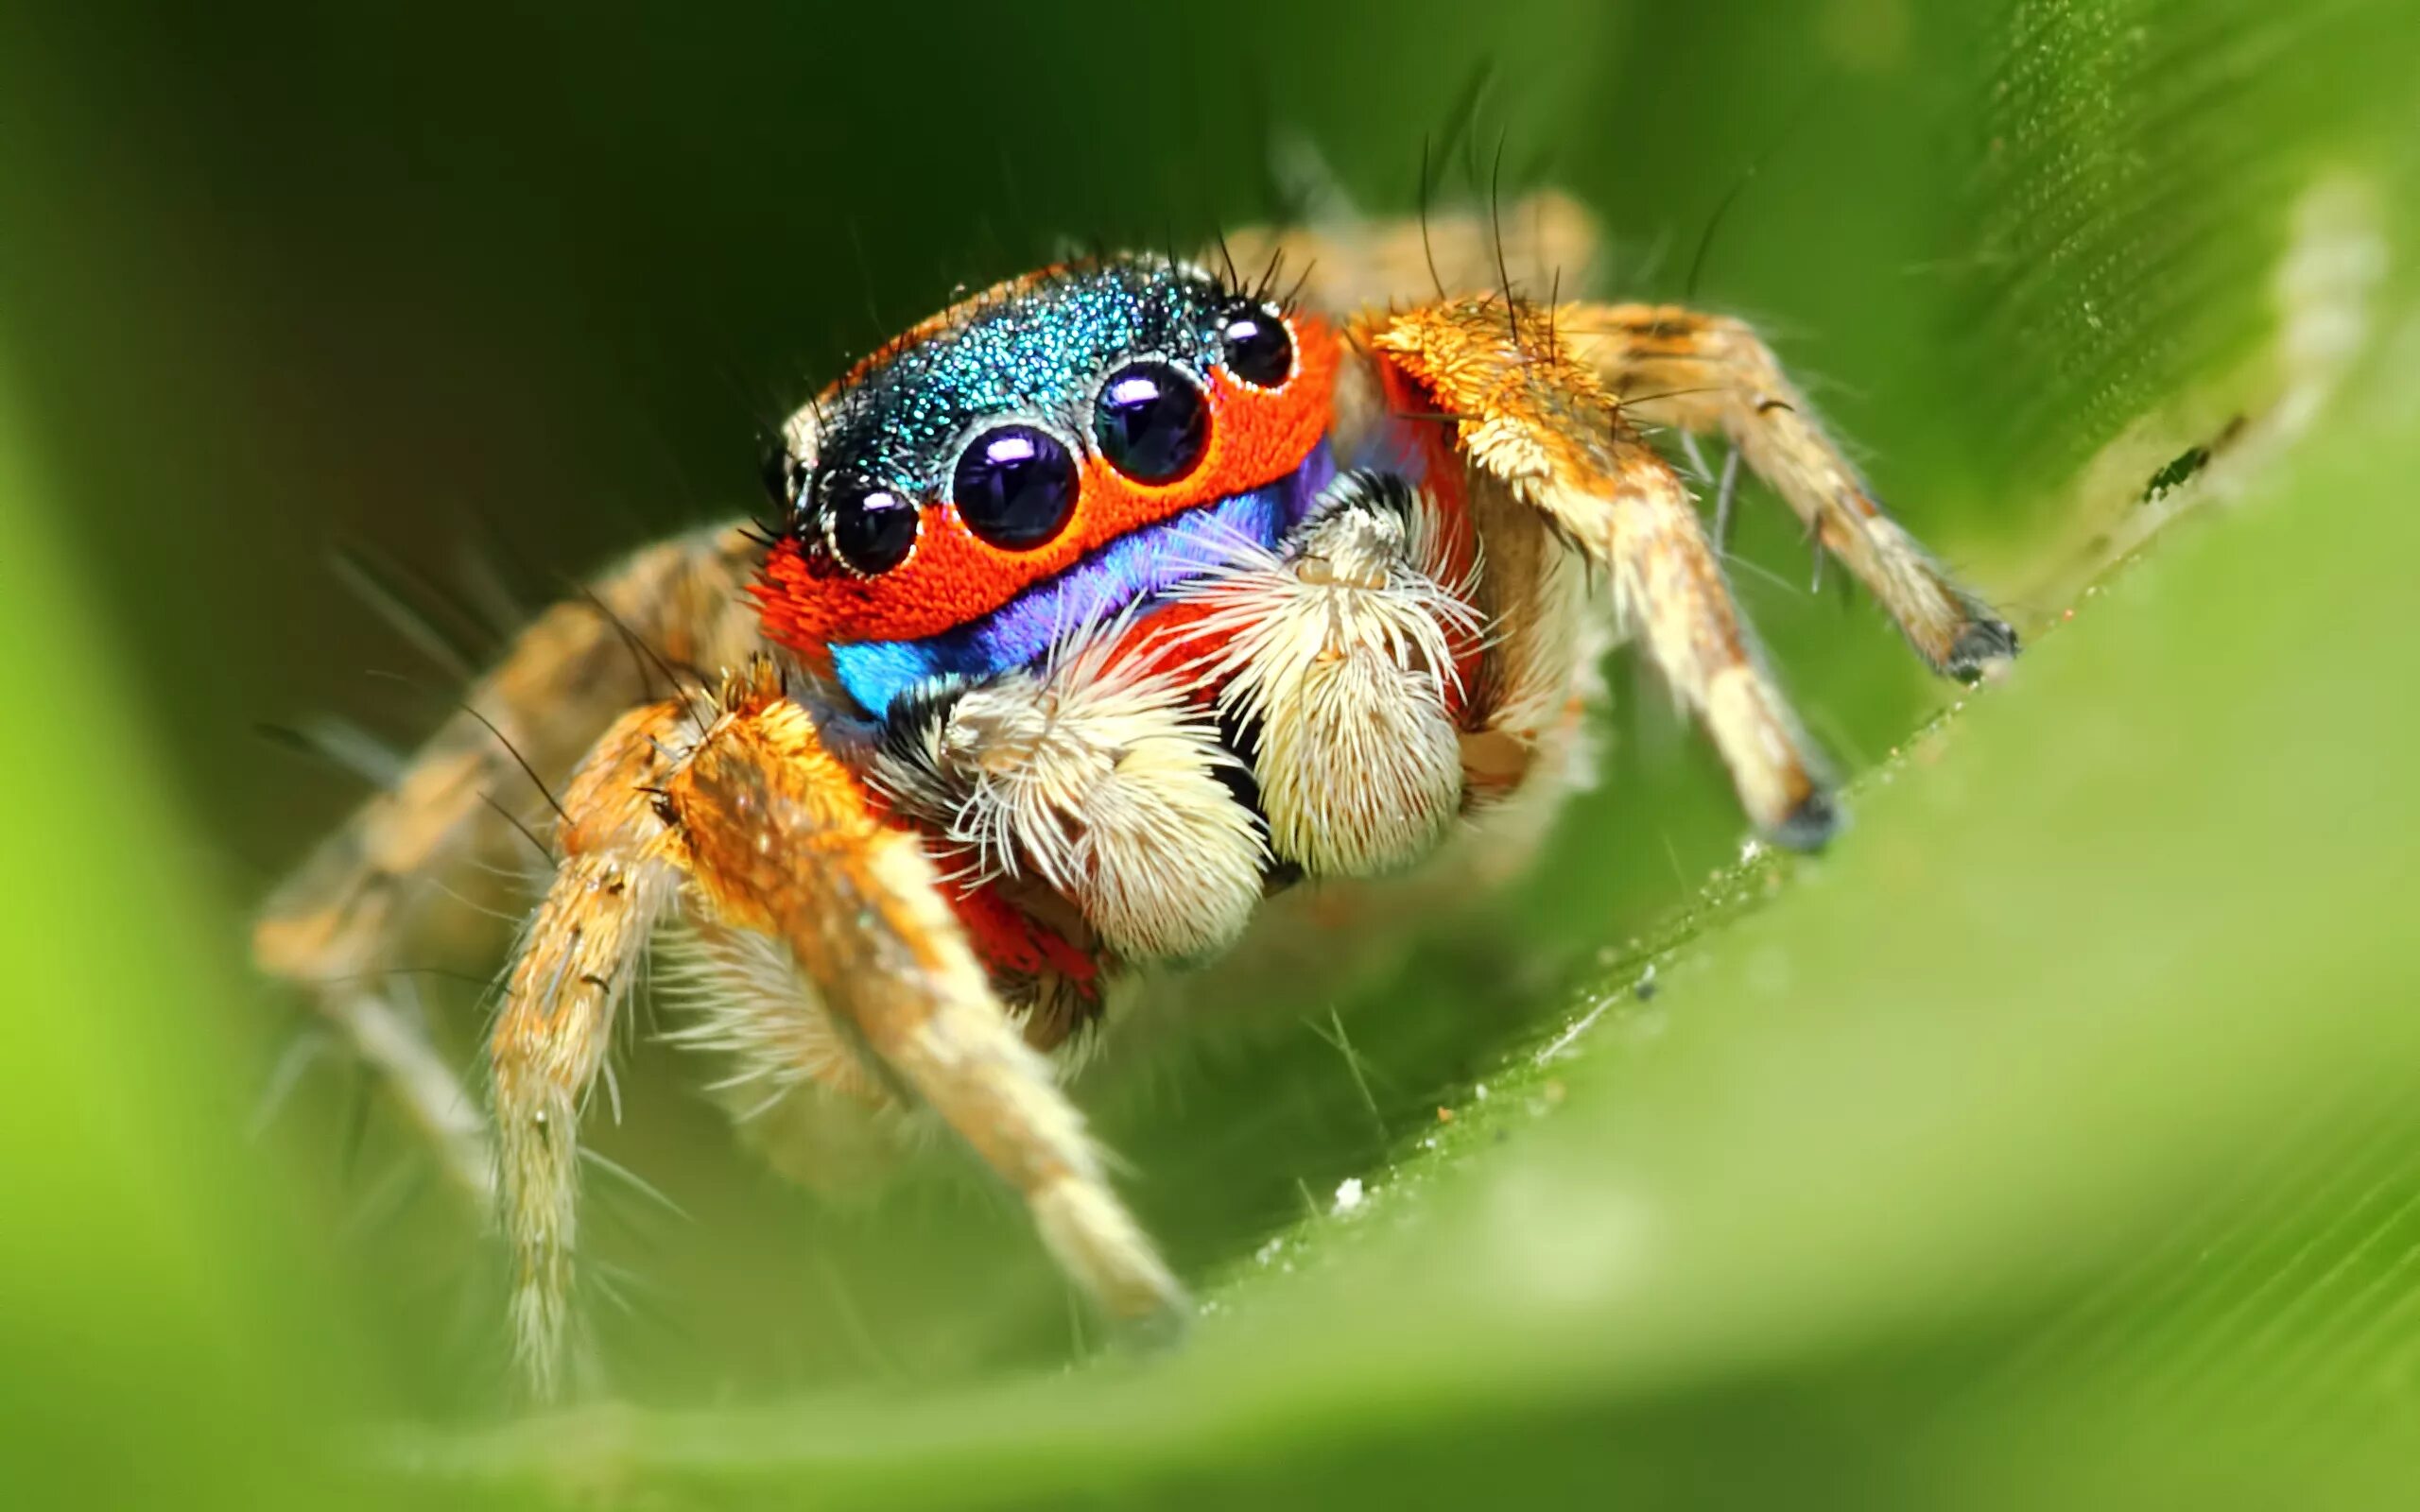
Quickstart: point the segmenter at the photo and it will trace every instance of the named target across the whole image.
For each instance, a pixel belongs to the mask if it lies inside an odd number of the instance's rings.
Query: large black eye
[[[919,509],[894,491],[875,486],[845,481],[833,486],[825,500],[825,538],[831,551],[843,566],[861,576],[873,576],[898,566],[912,551],[919,530]]]
[[[1077,462],[1066,446],[1048,434],[1031,426],[1010,424],[976,436],[957,463],[952,492],[959,516],[981,540],[1005,549],[1023,551],[1055,539],[1074,510],[1079,488]]]
[[[1201,389],[1189,376],[1167,363],[1144,360],[1116,370],[1105,383],[1096,403],[1092,430],[1102,456],[1126,476],[1146,484],[1163,484],[1184,476],[1200,461],[1208,438],[1208,408]]]
[[[1219,327],[1227,369],[1236,377],[1260,387],[1280,387],[1291,375],[1294,360],[1294,343],[1286,323],[1275,312],[1263,307],[1243,307],[1229,315]]]

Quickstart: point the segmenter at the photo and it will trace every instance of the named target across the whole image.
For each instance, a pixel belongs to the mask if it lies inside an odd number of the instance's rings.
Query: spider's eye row
[[[1226,369],[1238,379],[1261,388],[1281,387],[1292,374],[1295,361],[1295,345],[1286,321],[1275,310],[1259,304],[1238,307],[1219,324]]]
[[[1079,492],[1078,463],[1068,447],[1051,434],[1031,425],[1007,423],[977,434],[959,457],[954,472],[952,496],[959,517],[981,541],[1007,550],[1027,550],[1055,540],[1074,511]]]
[[[974,538],[997,551],[1030,552],[1062,540],[1075,517],[1084,484],[1080,444],[1124,478],[1149,488],[1175,484],[1202,469],[1216,424],[1212,389],[1198,369],[1156,356],[1134,356],[1113,369],[1094,391],[1090,416],[1071,438],[1054,422],[1001,419],[975,432],[951,462],[946,505]],[[766,461],[763,480],[777,507],[789,513],[796,530],[815,536],[835,564],[861,578],[898,569],[916,552],[923,525],[920,487],[913,494],[857,471],[856,465],[811,467],[777,447]],[[1216,368],[1245,387],[1277,390],[1293,379],[1301,358],[1284,312],[1272,304],[1238,299],[1220,307],[1212,322]]]
[[[1144,359],[1112,372],[1098,393],[1092,421],[1094,438],[1102,457],[1125,476],[1148,485],[1170,483],[1193,471],[1206,450],[1209,433],[1209,406],[1201,387],[1191,376],[1167,362]]]
[[[877,576],[901,564],[913,550],[919,531],[920,512],[914,505],[889,489],[863,483],[844,482],[834,485],[825,497],[824,536],[832,555],[848,570],[863,576]]]

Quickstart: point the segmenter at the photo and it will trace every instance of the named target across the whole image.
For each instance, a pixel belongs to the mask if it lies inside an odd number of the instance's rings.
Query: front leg
[[[1169,1329],[1182,1321],[1185,1297],[1147,1236],[1109,1187],[1101,1156],[1043,1057],[1031,1049],[992,988],[919,836],[874,813],[856,777],[822,747],[809,713],[785,695],[773,668],[760,660],[725,686],[720,715],[663,782],[657,806],[666,825],[663,851],[722,922],[782,939],[827,1009],[854,1028],[882,1072],[927,1105],[1026,1201],[1044,1241],[1064,1270],[1115,1317]]]
[[[1443,301],[1358,326],[1356,339],[1375,360],[1415,387],[1427,413],[1444,416],[1461,457],[1479,484],[1503,489],[1608,575],[1624,625],[1640,637],[1684,705],[1701,717],[1732,774],[1737,792],[1753,820],[1776,842],[1801,849],[1820,845],[1834,830],[1837,816],[1808,743],[1760,663],[1681,478],[1645,441],[1595,375],[1573,352],[1547,310],[1494,296]]]
[[[558,1393],[570,1326],[579,1110],[605,1064],[614,1013],[652,924],[680,898],[717,929],[753,931],[782,942],[822,1007],[853,1030],[877,1085],[923,1100],[1026,1200],[1046,1243],[1067,1273],[1117,1317],[1168,1325],[1182,1316],[1184,1292],[1111,1188],[1081,1119],[996,996],[919,837],[874,812],[856,776],[824,749],[809,714],[784,694],[777,671],[761,657],[725,685],[717,711],[701,730],[689,705],[670,700],[631,713],[607,735],[566,794],[562,865],[517,957],[492,1041],[503,1219],[514,1261],[515,1341],[526,1380],[541,1400]]]

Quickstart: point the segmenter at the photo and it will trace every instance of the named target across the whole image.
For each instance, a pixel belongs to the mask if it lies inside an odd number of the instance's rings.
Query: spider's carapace
[[[776,469],[783,519],[757,591],[769,637],[812,658],[831,654],[843,681],[877,715],[925,676],[994,673],[1033,659],[1054,637],[1167,587],[1192,563],[1208,566],[1236,537],[1270,546],[1300,519],[1333,470],[1324,452],[1338,357],[1336,334],[1324,320],[1227,287],[1203,272],[1163,264],[1123,262],[1054,269],[977,296],[886,348],[818,402],[812,457],[786,455]]]

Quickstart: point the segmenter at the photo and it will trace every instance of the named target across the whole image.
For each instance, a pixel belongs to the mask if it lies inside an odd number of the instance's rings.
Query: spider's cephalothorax
[[[874,762],[858,765],[874,799],[917,826],[954,875],[980,954],[1031,954],[1041,936],[1104,965],[1211,955],[1241,935],[1266,887],[1305,874],[1356,876],[1412,864],[1443,836],[1464,793],[1458,746],[1480,615],[1467,597],[1475,543],[1461,511],[1401,472],[1337,472],[1337,449],[1376,450],[1337,428],[1338,335],[1328,324],[1176,264],[1130,260],[1055,270],[980,297],[881,352],[816,407],[814,431],[776,472],[786,514],[757,589],[768,634],[830,675],[845,717],[875,726]],[[1039,885],[1072,920],[1052,922],[1012,901]],[[1055,1014],[1027,1029],[1046,1049],[1068,1026]]]
[[[569,1331],[579,1114],[644,948],[660,935],[682,1040],[730,1059],[722,1088],[784,1170],[820,1183],[864,1163],[921,1109],[959,1135],[1023,1196],[1058,1261],[1115,1314],[1170,1317],[1183,1294],[1115,1195],[1059,1082],[1080,1027],[1116,1037],[1122,994],[1165,969],[1261,952],[1272,895],[1305,878],[1321,889],[1316,919],[1397,926],[1405,873],[1458,894],[1512,870],[1572,782],[1599,651],[1634,638],[1715,741],[1752,820],[1783,844],[1818,844],[1835,823],[1819,765],[1754,653],[1682,478],[1641,437],[1647,423],[1721,435],[1942,670],[1968,678],[2014,651],[2014,636],[1889,518],[1746,326],[1668,306],[1530,303],[1480,268],[1488,237],[1435,226],[1420,260],[1409,227],[1328,244],[1295,301],[1178,262],[1118,258],[1036,273],[944,312],[872,356],[792,421],[770,472],[779,516],[766,533],[734,526],[658,546],[531,627],[454,724],[271,902],[255,940],[267,967],[302,981],[399,1090],[465,1188],[498,1198],[515,1265],[515,1342],[535,1388],[552,1391]],[[554,876],[521,938],[490,1041],[493,1117],[482,1120],[380,986],[416,924],[411,903],[493,837],[483,815],[521,763],[562,790]],[[1585,264],[1585,227],[1558,200],[1512,219],[1556,232],[1531,252],[1541,270]],[[1227,245],[1308,254],[1300,240],[1252,232]],[[649,687],[649,669],[694,669],[689,688]],[[1435,260],[1433,291],[1395,282]]]

